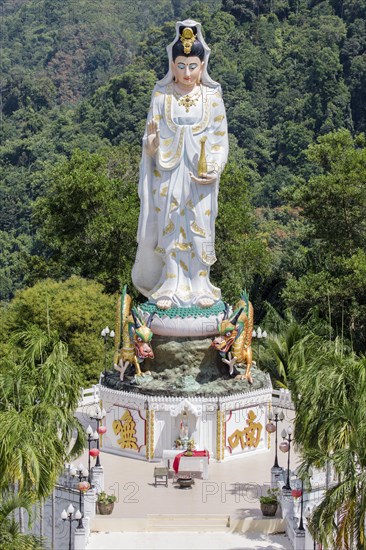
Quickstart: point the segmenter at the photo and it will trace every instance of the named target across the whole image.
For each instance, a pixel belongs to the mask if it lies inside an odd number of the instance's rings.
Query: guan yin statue
[[[252,361],[253,308],[245,291],[234,308],[224,302],[219,289],[210,281],[210,268],[215,262],[215,220],[217,215],[219,181],[228,158],[228,136],[226,116],[220,85],[209,76],[208,65],[210,50],[203,37],[200,23],[190,20],[176,23],[176,36],[168,47],[169,71],[153,88],[143,142],[139,182],[140,211],[137,237],[138,245],[132,276],[133,285],[147,299],[133,305],[125,287],[117,306],[116,341],[114,369],[101,378],[101,397],[106,403],[114,422],[117,414],[121,425],[117,443],[108,443],[114,449],[118,444],[129,457],[134,452],[143,453],[147,460],[161,456],[165,448],[182,445],[191,452],[197,439],[200,447],[209,449],[221,461],[227,453],[245,453],[255,440],[255,448],[268,445],[257,426],[265,424],[265,402],[269,400],[271,388],[268,376],[257,369]],[[202,414],[203,406],[213,408],[212,434],[200,428],[198,419]],[[243,418],[226,420],[225,406],[228,411],[243,410]],[[244,433],[239,445],[230,447],[233,433]],[[260,405],[247,396],[261,394]],[[125,440],[120,434],[127,432],[130,439]],[[137,443],[129,447],[132,435]],[[141,437],[137,434],[142,421]],[[258,438],[252,435],[255,428]]]

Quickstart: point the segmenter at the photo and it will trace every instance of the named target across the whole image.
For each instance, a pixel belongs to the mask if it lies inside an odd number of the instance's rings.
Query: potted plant
[[[263,516],[270,517],[275,516],[277,510],[278,504],[278,497],[279,489],[268,489],[267,495],[260,497],[260,505]]]
[[[113,512],[114,504],[117,499],[118,498],[114,495],[108,494],[104,492],[100,492],[98,495],[97,500],[97,506],[99,514],[104,515],[109,515]]]

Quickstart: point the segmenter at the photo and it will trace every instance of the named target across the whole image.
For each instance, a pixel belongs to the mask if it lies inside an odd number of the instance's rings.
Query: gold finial
[[[205,136],[203,137],[202,137],[200,141],[201,147],[200,155],[198,163],[198,176],[201,177],[205,174],[207,174],[207,164],[205,152],[205,144],[207,137]]]
[[[184,52],[187,56],[191,53],[191,49],[196,37],[193,32],[193,30],[189,27],[185,27],[187,28],[184,28],[180,36],[180,40],[182,43],[184,47]]]

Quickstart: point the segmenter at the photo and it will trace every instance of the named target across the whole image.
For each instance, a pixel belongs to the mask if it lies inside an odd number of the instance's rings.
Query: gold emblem
[[[178,202],[173,196],[173,198],[170,205],[170,212],[171,212],[179,206]]]
[[[180,213],[181,216],[185,216],[185,209],[182,209]]]
[[[214,145],[211,149],[212,152],[219,151],[223,149],[223,147],[219,145]]]
[[[192,243],[181,243],[177,242],[175,245],[175,249],[176,248],[179,250],[184,251],[191,250],[192,246]]]
[[[225,118],[223,114],[216,116],[214,119],[215,122],[220,122]]]
[[[181,266],[183,270],[188,271],[188,268],[186,264],[181,260],[180,261],[180,266]]]
[[[223,136],[227,133],[224,131],[217,131],[213,133],[215,134],[213,135],[222,136]]]
[[[242,450],[247,447],[252,447],[256,448],[260,442],[260,438],[263,427],[262,424],[258,422],[253,422],[256,418],[256,414],[251,410],[248,414],[246,422],[248,426],[242,430],[235,430],[232,435],[228,437],[228,442],[231,449],[235,449],[240,443]]]
[[[175,229],[174,223],[171,220],[168,225],[164,228],[163,232],[163,236],[165,236],[170,233]]]
[[[192,221],[191,224],[191,228],[193,232],[203,237],[207,236],[206,235],[205,231],[201,228],[198,225],[195,221]]]
[[[211,212],[210,208],[209,210],[208,208],[205,212],[205,215],[210,216]]]
[[[172,279],[176,278],[176,275],[173,273],[167,273],[166,275],[167,279]]]
[[[153,171],[155,177],[159,178],[161,177],[161,173],[156,169],[154,169],[154,173]]]
[[[155,207],[155,211],[158,213],[162,210],[158,207]]]
[[[206,277],[207,275],[207,271],[203,270],[204,271],[200,271],[199,274],[200,277]]]
[[[161,190],[160,195],[162,197],[166,197],[167,195],[168,190],[168,186],[164,186]]]
[[[123,449],[129,449],[138,450],[136,435],[136,424],[129,410],[126,410],[120,420],[115,420],[113,423],[113,430],[115,434],[121,437],[117,440],[117,444]]]
[[[161,254],[165,254],[166,252],[166,250],[165,249],[160,247],[156,247],[155,250],[156,253]]]
[[[196,38],[194,34],[192,29],[188,27],[187,27],[185,28],[184,28],[180,36],[180,41],[182,42],[184,49],[184,54],[188,56],[191,52],[192,46]]]
[[[182,235],[183,239],[186,239],[187,237],[186,232],[182,226],[181,225],[179,233]]]

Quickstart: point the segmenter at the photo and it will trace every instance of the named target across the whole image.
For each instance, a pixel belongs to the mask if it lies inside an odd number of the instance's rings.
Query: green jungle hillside
[[[157,0],[152,3],[140,0],[8,0],[1,6],[0,247],[1,352],[9,350],[13,333],[32,324],[56,332],[68,344],[72,360],[83,369],[85,381],[94,381],[104,356],[99,331],[106,323],[113,327],[115,294],[124,282],[131,286],[130,273],[135,254],[138,211],[137,181],[142,138],[152,87],[167,71],[166,45],[173,39],[176,20],[189,17],[201,21],[211,52],[209,72],[222,85],[230,132],[230,159],[221,180],[219,215],[217,219],[217,261],[211,275],[226,300],[234,304],[243,288],[248,289],[256,311],[256,325],[268,316],[290,317],[309,326],[319,325],[331,339],[341,336],[355,351],[364,352],[366,344],[366,140],[366,0],[215,0],[198,3],[190,0]]]

